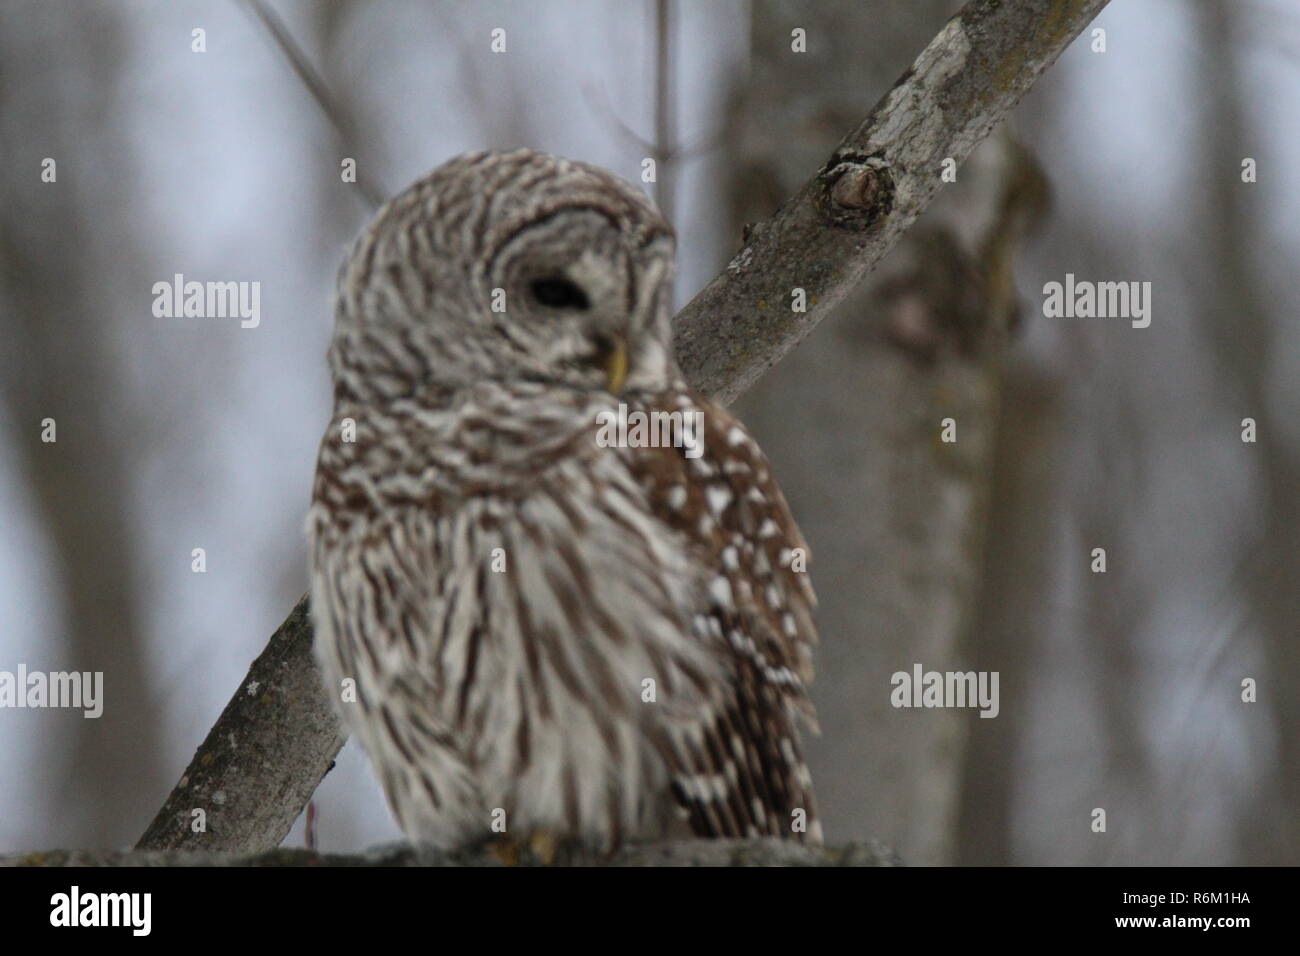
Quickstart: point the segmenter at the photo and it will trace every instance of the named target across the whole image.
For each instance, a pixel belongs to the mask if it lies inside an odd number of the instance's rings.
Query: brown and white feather
[[[446,165],[390,203],[358,242],[342,271],[331,360],[336,392],[334,415],[321,446],[309,520],[317,655],[344,720],[370,756],[399,823],[411,838],[451,846],[491,835],[502,815],[509,834],[547,833],[603,846],[673,832],[684,821],[697,836],[777,836],[821,840],[798,724],[809,722],[814,596],[798,557],[808,552],[759,447],[729,413],[683,386],[673,358],[664,282],[671,266],[671,233],[642,195],[601,170],[533,153],[473,154]],[[605,447],[596,441],[599,415],[627,409],[703,414],[703,454],[692,458],[683,447]],[[564,271],[591,296],[577,315],[520,306],[536,269]],[[627,386],[616,395],[604,389],[591,343],[612,334],[628,342]],[[491,308],[496,288],[516,303],[503,314]]]

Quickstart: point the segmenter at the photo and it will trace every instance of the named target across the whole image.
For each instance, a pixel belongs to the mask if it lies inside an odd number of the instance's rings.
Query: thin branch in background
[[[670,167],[676,158],[675,129],[676,125],[673,77],[675,66],[672,8],[673,0],[655,0],[655,38],[656,42],[654,123],[655,123],[654,155],[656,167],[655,200],[663,216],[671,223],[675,222],[674,172]]]
[[[537,128],[538,117],[520,93],[519,84],[515,82],[503,82],[499,68],[486,66],[489,61],[471,49],[462,26],[451,14],[452,7],[432,4],[426,12],[432,21],[431,32],[439,37],[460,38],[459,42],[451,42],[449,53],[455,60],[454,76],[459,87],[461,102],[478,124],[481,148],[513,148],[538,142],[542,131]],[[445,89],[440,95],[447,96]]]
[[[621,120],[611,105],[609,97],[603,86],[585,82],[581,86],[582,93],[592,111],[603,115],[615,132],[634,148],[653,156],[656,151],[656,146]],[[726,143],[727,137],[723,131],[700,137],[694,142],[676,145],[668,155],[670,159],[679,161],[696,158],[717,149]]]
[[[679,144],[677,139],[676,90],[674,81],[676,69],[676,34],[672,0],[654,0],[654,22],[653,31],[655,40],[653,121],[655,130],[653,140],[648,140],[626,124],[612,107],[603,88],[583,83],[583,93],[593,111],[603,114],[617,133],[635,148],[649,155],[655,163],[654,199],[665,219],[675,224],[676,198],[674,165],[685,159],[694,158],[721,145],[725,137],[719,134],[689,145]]]
[[[319,107],[341,143],[356,153],[360,138],[339,101],[335,98],[317,70],[313,66],[282,20],[263,0],[242,0],[244,4],[266,30]],[[372,166],[357,164],[366,171],[358,175],[355,185],[371,209],[376,209],[383,204],[385,196],[389,194],[380,177],[371,172]],[[369,186],[368,182],[376,183],[377,187]]]
[[[603,86],[598,86],[592,83],[583,82],[581,89],[589,107],[595,112],[603,115],[617,133],[633,147],[648,154],[654,154],[654,144],[638,133],[622,121],[611,105],[608,95]]]

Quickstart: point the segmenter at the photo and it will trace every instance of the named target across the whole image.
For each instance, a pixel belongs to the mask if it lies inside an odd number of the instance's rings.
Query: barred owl
[[[670,228],[637,189],[598,168],[529,151],[467,154],[440,167],[387,204],[355,243],[340,272],[329,362],[335,390],[334,414],[320,449],[309,521],[317,657],[346,725],[367,751],[400,827],[413,840],[454,847],[504,831],[513,840],[552,839],[611,849],[626,840],[669,836],[822,838],[797,725],[814,721],[809,697],[814,597],[801,563],[806,547],[757,445],[726,411],[685,386],[673,355],[668,291],[675,243]],[[601,441],[597,424],[638,412],[666,425],[703,420],[699,441]]]

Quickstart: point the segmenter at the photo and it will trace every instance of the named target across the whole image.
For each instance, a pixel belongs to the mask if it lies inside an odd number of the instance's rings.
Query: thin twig
[[[655,63],[655,132],[654,151],[656,164],[655,199],[661,213],[670,224],[675,222],[674,170],[670,167],[675,159],[675,106],[673,72],[675,67],[672,10],[673,0],[656,0],[655,23],[656,56]]]
[[[263,0],[241,0],[268,32],[320,109],[342,145],[349,147],[355,152],[360,140],[341,103],[334,97],[318,71],[314,68],[282,20]],[[359,173],[355,185],[372,210],[381,206],[387,193],[379,176],[373,173],[369,165],[365,165]],[[375,182],[378,188],[370,186],[367,182]]]

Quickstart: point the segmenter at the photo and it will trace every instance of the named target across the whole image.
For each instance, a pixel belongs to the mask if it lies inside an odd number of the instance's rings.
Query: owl
[[[626,841],[685,836],[822,840],[799,727],[815,727],[810,698],[814,596],[806,574],[807,549],[760,448],[729,412],[686,387],[673,355],[670,311],[674,234],[649,201],[628,183],[596,167],[530,151],[473,153],[451,160],[389,202],[357,239],[340,270],[330,350],[335,409],[320,449],[308,522],[316,651],[330,695],[372,763],[398,824],[410,840],[450,848],[485,839],[546,839],[611,850]]]

